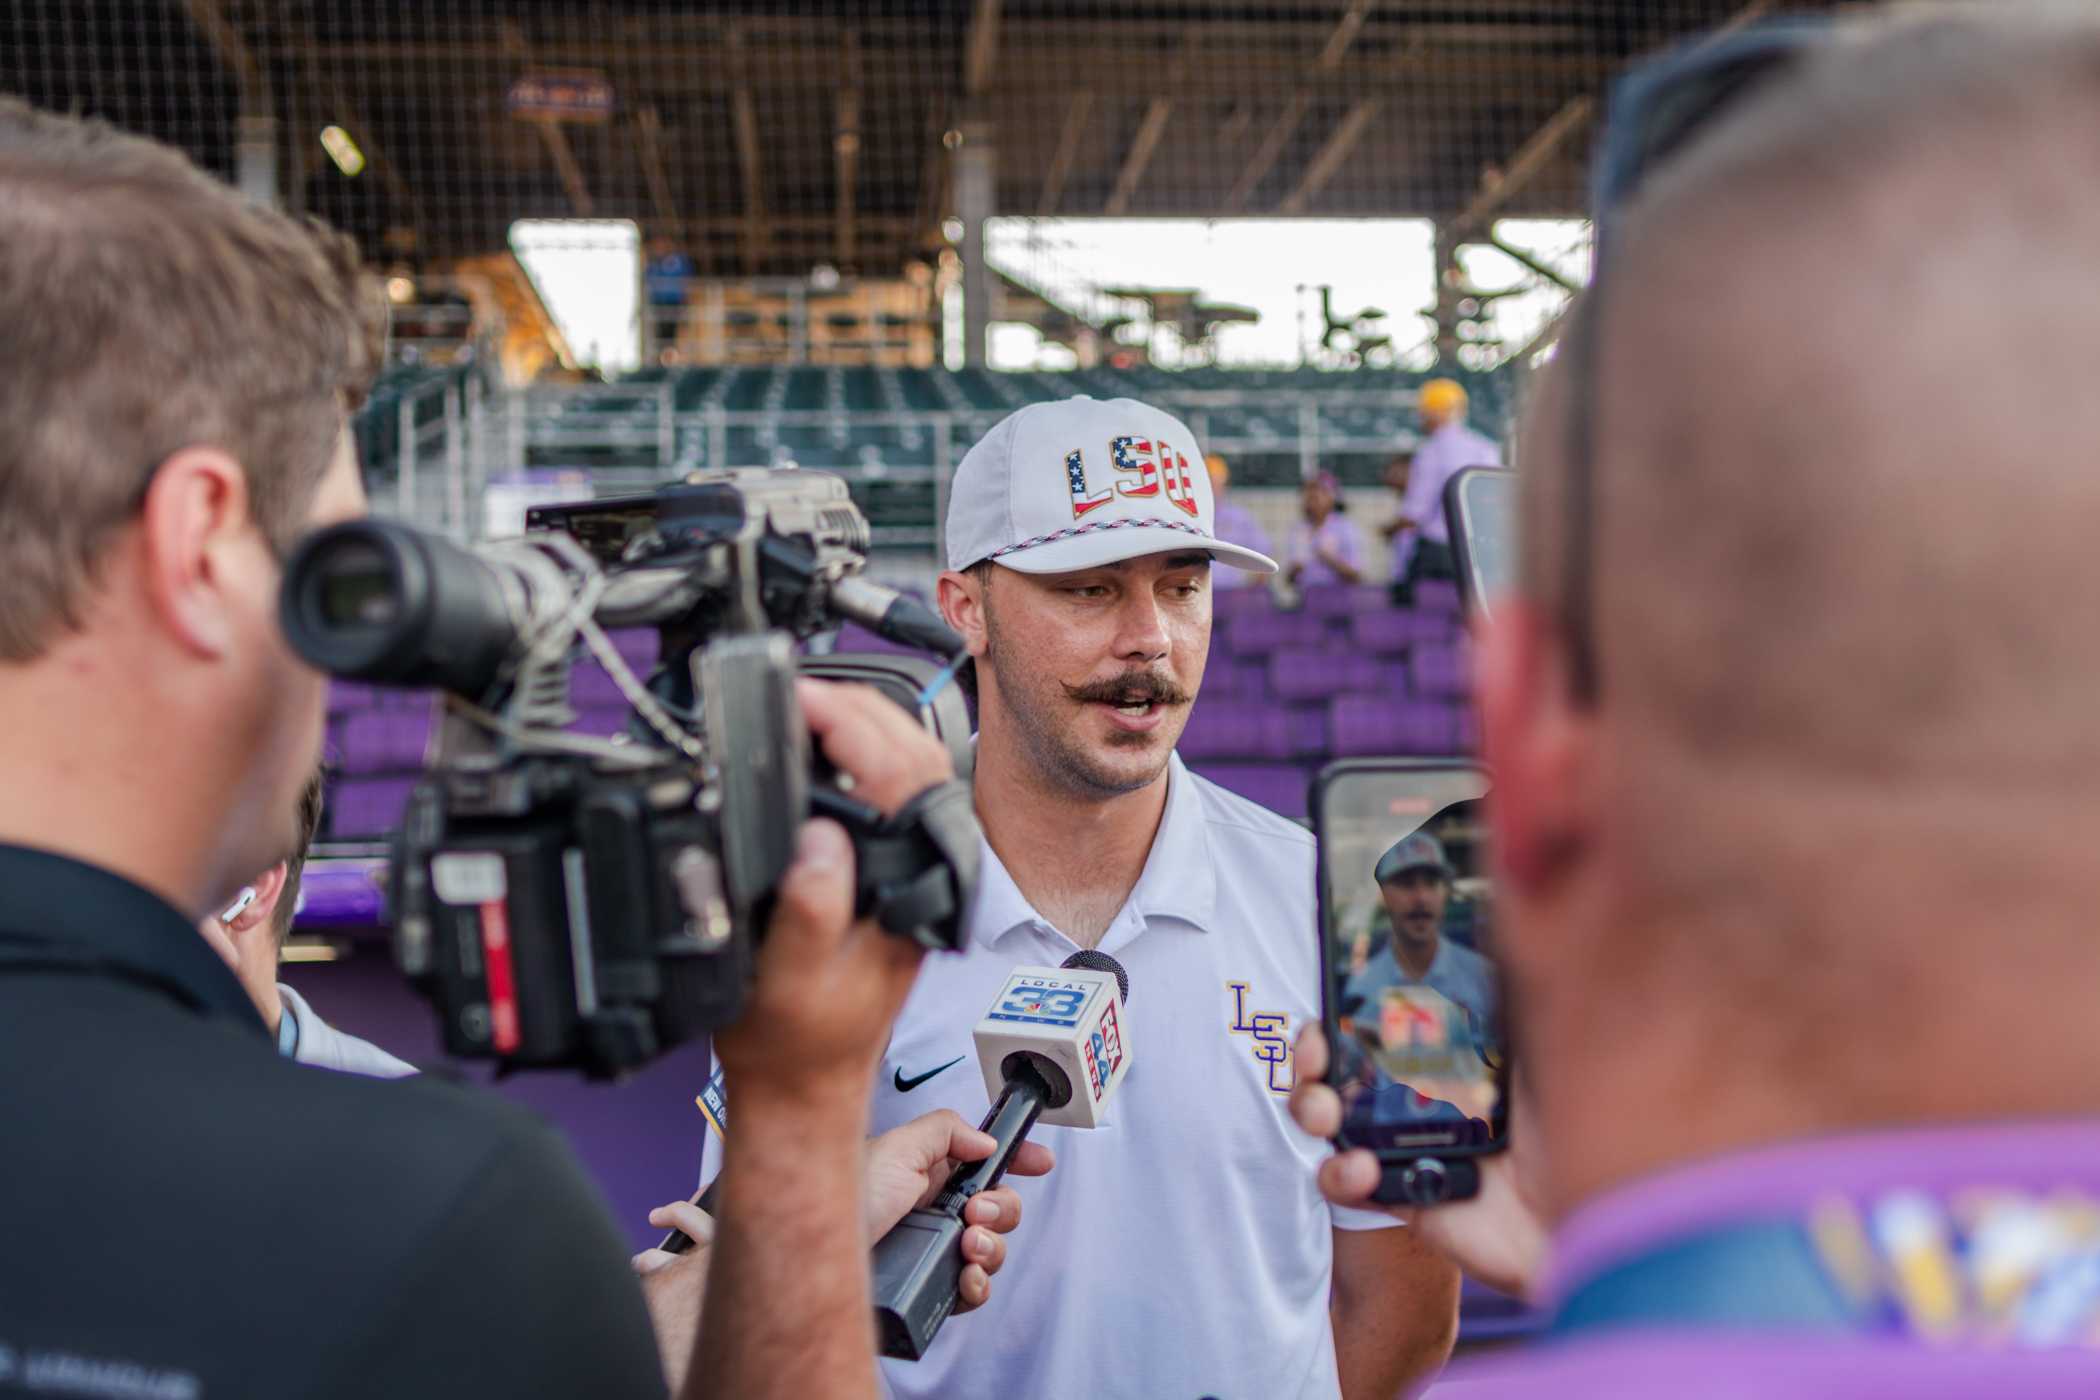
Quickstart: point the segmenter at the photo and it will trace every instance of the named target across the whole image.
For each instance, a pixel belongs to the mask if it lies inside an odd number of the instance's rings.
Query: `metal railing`
[[[1012,410],[1009,406],[947,410],[728,409],[717,404],[678,409],[675,383],[539,386],[518,390],[489,390],[477,376],[456,376],[405,392],[400,399],[393,477],[373,492],[383,510],[465,541],[486,534],[481,502],[489,488],[525,471],[587,473],[589,489],[598,494],[638,491],[702,468],[813,465],[860,483],[933,484],[932,513],[922,526],[879,526],[876,545],[889,550],[933,549],[953,469],[969,446]],[[1152,391],[1147,399],[1180,415],[1207,448],[1226,454],[1294,455],[1303,476],[1333,455],[1389,453],[1409,438],[1399,423],[1412,397],[1407,393],[1212,390]],[[805,463],[788,437],[822,433],[831,446]],[[877,446],[856,442],[856,429],[892,429],[893,441]],[[1373,432],[1347,427],[1336,415],[1360,423],[1367,411],[1383,414]],[[1019,403],[1038,397],[1015,385]]]

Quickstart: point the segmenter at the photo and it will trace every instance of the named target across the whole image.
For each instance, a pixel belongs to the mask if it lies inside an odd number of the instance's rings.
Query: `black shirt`
[[[548,1129],[501,1101],[433,1081],[370,1081],[281,1059],[237,979],[182,916],[160,899],[108,873],[50,854],[0,845],[0,1391],[212,1400],[235,1396],[660,1396],[664,1389],[648,1320],[620,1238],[568,1151]]]

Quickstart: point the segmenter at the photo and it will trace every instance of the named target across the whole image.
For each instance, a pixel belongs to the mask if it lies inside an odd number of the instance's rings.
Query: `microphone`
[[[892,641],[950,658],[963,654],[965,643],[932,608],[908,596],[858,575],[841,578],[832,587],[828,598],[835,611]]]
[[[1128,1034],[1118,1010],[1128,995],[1128,974],[1114,958],[1094,950],[1073,953],[1059,968],[1016,967],[973,1035],[992,1108],[979,1126],[997,1145],[985,1160],[957,1165],[938,1194],[887,1232],[872,1252],[874,1310],[883,1356],[920,1359],[960,1298],[962,1214],[972,1196],[996,1186],[1034,1123],[1091,1128],[1101,1123],[1107,1100],[1130,1069]]]

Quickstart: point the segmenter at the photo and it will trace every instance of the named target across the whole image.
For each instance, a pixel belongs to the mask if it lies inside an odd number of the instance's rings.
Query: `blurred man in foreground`
[[[0,1110],[10,1147],[0,1158],[0,1348],[9,1381],[46,1393],[176,1396],[654,1396],[665,1383],[642,1300],[605,1209],[550,1130],[506,1105],[436,1083],[318,1074],[283,1060],[240,982],[197,932],[198,921],[284,852],[285,819],[319,760],[324,680],[293,657],[277,628],[281,563],[299,534],[365,509],[347,422],[379,367],[384,308],[347,240],[253,206],[164,146],[0,103],[0,486],[0,1062]],[[729,1147],[690,1393],[871,1397],[876,1390],[865,1250],[867,1080],[921,955],[853,914],[853,851],[840,827],[807,823],[761,951],[746,1016],[715,1043],[739,1083],[739,1131]],[[951,775],[945,749],[897,707],[866,689],[810,685],[800,695],[815,744],[885,813]],[[327,1264],[286,1283],[287,1249],[325,1247]]]
[[[2075,602],[2099,595],[2100,402],[2086,381],[2100,347],[2100,164],[2088,135],[2100,121],[2100,25],[2006,6],[1983,17],[1920,19],[1804,50],[1663,161],[1604,234],[1605,263],[1527,426],[1522,596],[1500,600],[1477,654],[1520,1067],[1516,1136],[1536,1169],[1528,1188],[1554,1232],[1551,1269],[1535,1283],[1558,1346],[1474,1371],[1476,1395],[2090,1395],[2100,1367],[2100,1338],[2100,1041],[2099,848],[2100,637]],[[1523,1272],[1523,1203],[1503,1161],[1483,1200],[1424,1220],[1468,1261]],[[1302,1047],[1299,1122],[1330,1132],[1334,1097],[1306,1082],[1325,1047]],[[1377,1171],[1356,1153],[1322,1167],[1334,1200],[1362,1201]],[[1835,324],[1890,331],[1873,355],[1810,327]],[[1988,918],[1988,956],[1953,910]],[[2017,340],[2033,354],[1976,353]]]

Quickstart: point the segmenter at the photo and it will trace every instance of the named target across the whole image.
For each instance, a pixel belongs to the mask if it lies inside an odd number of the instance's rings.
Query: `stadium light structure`
[[[319,135],[320,143],[340,172],[347,177],[356,177],[366,168],[366,158],[354,140],[341,126],[330,125],[323,128]]]

